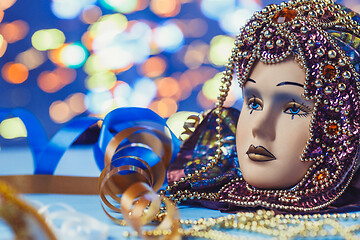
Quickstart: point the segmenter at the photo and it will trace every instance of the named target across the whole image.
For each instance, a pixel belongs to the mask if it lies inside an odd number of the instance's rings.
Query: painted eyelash
[[[295,119],[294,118],[295,115],[301,117],[307,117],[312,113],[312,109],[310,107],[303,103],[296,102],[294,98],[292,101],[293,103],[297,103],[299,105],[298,108],[302,111],[306,113],[296,114],[290,114],[292,115],[291,119]]]
[[[256,97],[255,95],[252,95],[252,98],[249,99],[247,103],[248,106],[253,103],[255,103],[259,104],[260,105],[257,101],[256,103]],[[251,109],[250,114],[252,114],[255,109],[251,108],[249,109]]]

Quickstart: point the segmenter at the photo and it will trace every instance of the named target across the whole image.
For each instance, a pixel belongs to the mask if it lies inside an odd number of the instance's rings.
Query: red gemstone
[[[324,75],[326,79],[333,79],[336,75],[336,70],[334,66],[329,64],[323,69],[323,75]]]
[[[318,181],[326,179],[325,178],[325,174],[321,173],[320,172],[316,178]]]
[[[333,123],[332,123],[328,125],[328,129],[327,130],[330,135],[337,135],[339,130],[338,127],[338,125]]]
[[[280,24],[283,23],[288,22],[292,20],[297,16],[298,12],[295,10],[290,9],[288,8],[284,8],[284,9],[277,13],[272,19],[273,22],[276,23]]]

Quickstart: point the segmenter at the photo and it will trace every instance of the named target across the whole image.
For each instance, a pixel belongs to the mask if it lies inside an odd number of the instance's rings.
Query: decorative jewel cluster
[[[255,206],[260,205],[273,208],[307,211],[318,209],[329,205],[339,197],[351,180],[356,164],[357,146],[359,146],[360,124],[360,94],[359,76],[354,67],[352,62],[360,62],[360,59],[350,58],[343,49],[342,43],[345,39],[338,40],[339,36],[338,32],[345,29],[352,34],[359,36],[359,28],[355,20],[350,19],[354,14],[341,6],[325,0],[297,0],[279,5],[271,5],[254,15],[241,31],[238,36],[226,71],[230,71],[235,64],[240,86],[244,84],[254,64],[258,60],[270,64],[280,62],[292,54],[306,74],[303,98],[308,99],[314,99],[315,105],[310,126],[310,137],[301,156],[301,161],[314,161],[314,165],[310,168],[302,180],[294,188],[287,190],[262,190],[251,187],[242,179],[235,180],[219,191],[221,201],[228,202],[240,206]],[[219,109],[227,92],[224,88],[219,98]],[[229,75],[225,71],[224,86]]]

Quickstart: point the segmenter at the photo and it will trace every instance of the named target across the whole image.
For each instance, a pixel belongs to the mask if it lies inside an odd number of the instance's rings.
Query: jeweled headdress
[[[301,156],[301,161],[313,161],[314,163],[300,182],[290,189],[274,190],[258,189],[247,184],[241,177],[234,179],[208,198],[223,203],[227,203],[233,207],[246,207],[261,206],[280,210],[303,211],[313,211],[326,207],[338,199],[349,185],[358,166],[357,159],[360,135],[360,85],[359,81],[360,61],[360,18],[358,14],[330,0],[296,0],[278,5],[269,5],[260,12],[256,12],[237,37],[233,51],[225,70],[216,111],[218,124],[217,131],[217,148],[215,156],[204,168],[194,173],[195,177],[182,178],[183,182],[190,179],[198,179],[205,173],[224,158],[224,142],[223,123],[221,115],[224,109],[223,104],[226,98],[234,71],[236,70],[240,86],[244,84],[257,60],[270,64],[283,61],[292,54],[306,74],[303,98],[315,100],[315,105],[310,125],[310,137]]]

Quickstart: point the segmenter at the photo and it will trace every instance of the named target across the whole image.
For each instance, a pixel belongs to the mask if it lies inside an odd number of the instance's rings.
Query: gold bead
[[[332,59],[336,57],[336,51],[335,50],[331,50],[329,51],[328,52],[328,57]]]
[[[346,84],[342,83],[340,83],[338,84],[338,88],[340,91],[344,91],[346,88]]]
[[[324,90],[325,94],[331,94],[332,92],[332,87],[328,86],[327,87],[326,86]]]

